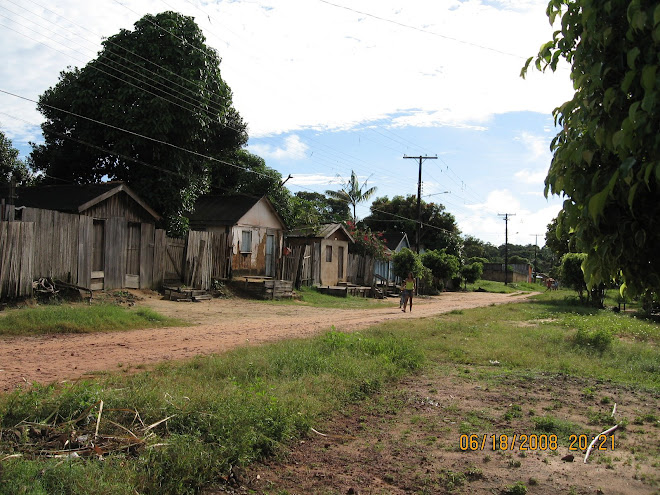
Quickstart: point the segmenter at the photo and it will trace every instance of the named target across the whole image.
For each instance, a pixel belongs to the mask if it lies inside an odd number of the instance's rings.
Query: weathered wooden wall
[[[102,258],[103,271],[93,272],[95,232],[95,223],[93,217],[61,213],[55,211],[26,208],[22,216],[32,221],[0,222],[0,298],[28,297],[32,292],[32,281],[44,277],[55,278],[87,288],[115,289],[131,287],[148,288],[160,289],[164,283],[182,282],[198,288],[210,289],[214,279],[228,279],[231,275],[232,235],[191,231],[187,239],[175,239],[167,237],[164,230],[156,229],[152,223],[131,224],[125,218],[115,217],[96,222],[104,235],[96,240],[103,249]]]
[[[206,290],[210,290],[213,279],[228,279],[231,273],[232,239],[232,233],[218,233],[202,231],[190,231],[188,235],[187,244],[185,252],[185,271],[184,280],[189,286]]]
[[[372,257],[355,254],[349,254],[348,258],[347,277],[348,282],[358,285],[372,286],[374,283],[374,261]]]
[[[30,222],[0,222],[0,299],[23,297],[32,295],[32,265],[34,241],[34,224]]]
[[[69,283],[78,283],[80,221],[79,215],[68,214],[50,210],[31,208],[25,208],[22,213],[22,222],[34,222],[33,269],[33,273],[38,277],[45,277],[56,278]]]
[[[120,192],[86,209],[82,215],[103,219],[107,219],[115,217],[119,217],[123,218],[127,221],[136,223],[153,222],[153,218],[150,217],[141,206],[134,201],[124,192]]]

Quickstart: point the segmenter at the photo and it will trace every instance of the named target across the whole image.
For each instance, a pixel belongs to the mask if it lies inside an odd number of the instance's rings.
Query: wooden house
[[[289,248],[306,247],[305,262],[302,270],[307,274],[302,277],[306,285],[323,285],[334,286],[341,282],[347,282],[348,252],[349,243],[354,242],[350,234],[342,224],[335,223],[298,229],[287,234],[286,243]]]
[[[256,197],[244,195],[216,196],[204,195],[198,198],[193,212],[187,213],[190,229],[194,231],[204,231],[231,235],[232,256],[231,267],[231,276],[257,276],[276,277],[277,262],[281,253],[284,233],[286,229],[284,222],[267,197]]]
[[[396,283],[400,282],[394,274],[394,270],[392,258],[391,258],[393,254],[398,253],[401,249],[406,248],[410,249],[410,244],[406,232],[386,232],[383,236],[386,246],[386,253],[389,259],[383,260],[375,260],[374,273],[380,281],[384,281],[387,283]]]
[[[11,220],[34,224],[34,239],[32,243],[32,277],[54,277],[89,289],[150,288],[156,284],[153,274],[155,224],[161,217],[126,185],[120,181],[86,185],[55,185],[28,187],[17,187],[7,202],[12,204],[13,214]]]

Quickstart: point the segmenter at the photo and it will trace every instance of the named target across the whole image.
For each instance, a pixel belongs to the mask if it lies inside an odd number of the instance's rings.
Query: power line
[[[505,223],[505,266],[504,268],[505,278],[504,282],[506,286],[508,283],[508,226],[509,216],[515,216],[515,214],[507,213],[503,214],[498,214],[498,216],[503,216]]]
[[[435,156],[413,156],[413,157],[404,155],[403,158],[406,159],[415,159],[419,160],[419,174],[418,183],[417,206],[417,213],[418,221],[417,219],[416,240],[416,252],[419,253],[420,247],[421,223],[421,199],[422,177],[422,164],[424,160],[431,159],[437,159],[437,155]]]
[[[422,28],[379,16],[368,12],[361,11],[342,5],[331,2],[327,0],[317,0],[323,3],[339,8],[363,15],[385,22],[409,29],[417,31],[451,41],[469,46],[497,53],[503,55],[517,58],[525,61],[528,58],[522,56],[467,41],[445,35]]]
[[[124,57],[107,49],[107,53],[114,55],[137,67],[142,71],[146,71],[164,80],[166,84],[149,77],[149,76],[108,57],[108,60],[111,61],[124,69],[122,70],[107,63],[99,57],[92,60],[119,74],[136,81],[180,101],[186,105],[190,105],[191,109],[185,106],[167,98],[160,94],[155,93],[121,78],[88,62],[87,66],[156,97],[189,111],[193,109],[205,113],[212,118],[218,117],[215,113],[211,113],[207,108],[196,101],[197,95],[193,93],[191,89],[168,79],[163,76]],[[47,39],[86,57],[86,55],[78,50],[74,49],[23,24],[17,23],[35,33],[39,33]],[[51,46],[17,31],[7,26],[3,26],[31,40],[41,44],[64,55],[68,55]],[[206,104],[212,109],[218,111],[225,111],[229,106],[223,106],[215,108],[213,102],[209,100]],[[168,89],[172,85],[178,86],[193,94],[192,96],[184,93],[175,89]],[[63,35],[39,24],[32,20],[38,27],[45,29],[59,36]],[[152,64],[164,70],[169,70],[136,54],[135,55]],[[5,8],[15,15],[27,20],[27,18],[15,12]],[[125,72],[125,69],[141,76],[141,78]],[[222,99],[227,99],[210,90],[211,95],[218,96]],[[48,20],[37,14],[33,14],[38,17],[47,21]],[[73,42],[74,44],[84,48],[78,42]],[[197,82],[189,81],[192,83],[197,86]],[[150,84],[148,80],[158,85]],[[88,39],[84,41],[92,43]]]

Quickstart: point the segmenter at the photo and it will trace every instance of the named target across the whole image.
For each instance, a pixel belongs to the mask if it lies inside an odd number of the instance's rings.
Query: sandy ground
[[[278,306],[240,299],[218,299],[196,303],[182,303],[162,300],[157,293],[142,293],[138,306],[147,306],[163,314],[193,322],[192,326],[89,334],[62,334],[32,337],[10,337],[0,339],[0,390],[7,391],[19,386],[33,383],[48,384],[55,381],[74,380],[90,373],[152,365],[161,362],[223,352],[241,345],[251,345],[289,338],[311,336],[327,330],[333,326],[338,330],[348,331],[360,329],[390,320],[427,317],[453,310],[521,301],[529,297],[529,293],[500,294],[486,293],[447,293],[427,299],[416,298],[412,313],[402,313],[396,303],[371,309],[351,310],[315,308],[302,305]]]

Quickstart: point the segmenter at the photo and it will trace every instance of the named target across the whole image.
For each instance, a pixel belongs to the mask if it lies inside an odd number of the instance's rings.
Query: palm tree
[[[357,204],[367,200],[376,192],[377,187],[372,187],[363,191],[367,184],[367,180],[360,186],[356,173],[352,171],[350,180],[345,183],[339,191],[326,190],[326,194],[331,197],[336,199],[345,201],[352,206],[353,212],[353,221],[357,223],[356,210],[356,206]]]

